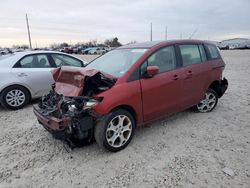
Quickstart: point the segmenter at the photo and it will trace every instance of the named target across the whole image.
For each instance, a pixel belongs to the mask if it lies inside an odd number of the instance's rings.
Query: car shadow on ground
[[[166,116],[152,122],[144,125],[135,129],[134,136],[132,140],[131,144],[128,145],[128,147],[132,145],[134,144],[132,143],[136,143],[136,140],[142,138],[144,134],[144,136],[148,135],[149,132],[152,132],[152,129],[156,130],[157,129],[166,128],[170,127],[174,125],[177,126],[178,126],[178,124],[176,125],[176,121],[180,121],[180,122],[186,119],[194,113],[197,113],[192,109],[191,108],[184,111],[174,114],[170,116]],[[84,150],[83,148],[90,145],[97,145],[97,144],[94,138],[93,141],[91,143],[87,143],[83,142],[75,147],[72,151],[73,152],[78,150],[80,152],[81,152],[80,150]],[[105,151],[108,152],[109,154],[109,151]],[[153,132],[152,134],[154,134]]]

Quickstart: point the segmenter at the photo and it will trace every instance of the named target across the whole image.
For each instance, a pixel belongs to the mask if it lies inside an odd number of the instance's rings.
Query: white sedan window
[[[82,63],[81,61],[71,57],[65,55],[53,54],[51,55],[53,59],[54,60],[57,67],[64,66],[69,66],[82,67]]]
[[[51,66],[46,55],[29,55],[31,56],[24,57],[20,62],[20,67],[23,68],[50,68]]]

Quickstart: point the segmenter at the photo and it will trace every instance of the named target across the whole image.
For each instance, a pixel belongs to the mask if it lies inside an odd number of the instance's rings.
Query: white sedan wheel
[[[14,89],[14,90],[9,91],[6,96],[5,98],[6,102],[9,106],[16,107],[18,107],[24,104],[26,98],[24,92],[18,89]]]

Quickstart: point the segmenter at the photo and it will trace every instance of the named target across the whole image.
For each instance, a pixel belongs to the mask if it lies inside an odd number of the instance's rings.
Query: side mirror
[[[157,66],[148,66],[146,71],[144,75],[145,78],[151,78],[155,76],[157,73],[158,75],[159,69],[159,67]]]

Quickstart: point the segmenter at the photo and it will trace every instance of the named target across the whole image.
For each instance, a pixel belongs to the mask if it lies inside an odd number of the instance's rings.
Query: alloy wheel
[[[15,107],[22,106],[20,105],[24,104],[25,100],[25,93],[22,91],[18,89],[13,89],[15,90],[10,90],[6,95],[5,100],[6,98],[6,103],[10,106]]]
[[[215,94],[212,92],[208,91],[208,93],[207,91],[204,97],[197,106],[197,109],[201,112],[208,112],[212,110],[215,106],[217,102],[217,98]]]
[[[126,144],[130,137],[132,132],[132,123],[130,119],[130,118],[125,115],[118,115],[114,117],[109,123],[106,130],[106,138],[109,145],[117,148],[122,146],[125,144]]]

